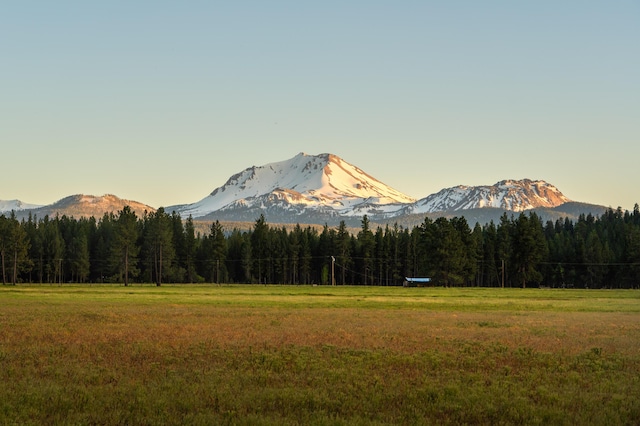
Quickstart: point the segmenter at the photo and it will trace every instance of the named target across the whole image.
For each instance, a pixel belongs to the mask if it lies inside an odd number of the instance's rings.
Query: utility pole
[[[503,258],[502,260],[502,288],[504,288],[505,274],[505,262]]]
[[[125,247],[124,264],[124,285],[127,286],[128,286],[128,243]]]
[[[17,266],[18,262],[17,261],[17,249],[14,249],[14,262],[13,273],[12,282],[14,286],[16,285],[17,281]],[[4,275],[3,277],[3,285],[4,283]],[[3,275],[4,273],[4,266],[3,268]]]
[[[159,247],[159,268],[157,280],[156,286],[161,286],[162,276],[162,242],[160,242]]]
[[[333,256],[331,256],[332,263],[331,264],[331,278],[332,286],[335,286],[335,257]]]

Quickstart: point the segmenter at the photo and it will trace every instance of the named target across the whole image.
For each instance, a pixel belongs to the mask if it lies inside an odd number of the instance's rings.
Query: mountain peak
[[[499,208],[516,212],[542,207],[556,207],[565,203],[571,201],[554,186],[543,180],[522,179],[518,180],[509,179],[500,181],[490,186],[479,186],[471,187],[462,185],[451,188],[444,189],[419,201],[414,209],[414,213],[430,213],[440,211],[456,211],[477,208]]]
[[[256,208],[268,201],[272,204],[274,199],[285,209],[292,206],[323,210],[328,208],[338,214],[371,204],[382,205],[412,203],[415,199],[389,187],[336,155],[327,153],[312,156],[302,152],[290,159],[261,166],[253,166],[233,175],[223,186],[217,188],[208,196],[194,204],[173,207],[181,214],[199,217],[215,211],[241,206],[245,208]]]

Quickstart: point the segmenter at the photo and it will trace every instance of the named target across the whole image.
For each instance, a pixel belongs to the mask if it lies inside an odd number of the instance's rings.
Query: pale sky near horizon
[[[0,6],[0,130],[2,182],[0,200],[19,199],[26,203],[49,204],[69,195],[110,193],[158,207],[199,201],[244,168],[286,160],[300,153],[334,153],[384,183],[416,199],[456,185],[490,185],[504,179],[542,179],[558,187],[569,199],[631,210],[640,199],[640,1],[492,1],[161,1],[57,1],[3,2]]]

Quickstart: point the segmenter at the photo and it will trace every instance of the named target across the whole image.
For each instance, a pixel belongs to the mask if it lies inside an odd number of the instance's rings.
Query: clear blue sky
[[[251,166],[289,159],[301,151],[309,154],[334,153],[394,188],[418,199],[454,185],[489,185],[503,179],[543,179],[557,186],[565,195],[574,200],[630,209],[640,200],[640,1],[616,1],[454,1],[47,1],[4,1],[0,7],[0,147],[2,178],[0,199],[46,204],[76,193],[99,195],[110,193],[157,207],[198,201],[239,171]]]

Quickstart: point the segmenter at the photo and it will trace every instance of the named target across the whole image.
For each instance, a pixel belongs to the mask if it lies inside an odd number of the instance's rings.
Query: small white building
[[[424,287],[428,285],[431,281],[431,278],[427,277],[415,277],[411,278],[409,277],[405,277],[405,281],[403,282],[403,286],[406,287]]]

